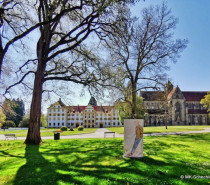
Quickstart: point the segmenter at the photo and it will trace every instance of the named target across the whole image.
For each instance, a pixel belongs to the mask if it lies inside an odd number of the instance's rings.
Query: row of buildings
[[[178,86],[174,88],[171,82],[169,80],[165,87],[164,91],[147,91],[141,92],[140,96],[142,96],[144,100],[144,105],[146,110],[145,117],[145,126],[159,126],[167,124],[168,125],[204,125],[209,124],[209,120],[207,110],[200,103],[201,99],[208,93],[206,92],[188,91],[181,91]],[[66,106],[60,99],[49,107],[47,115],[48,121],[48,127],[59,127],[63,126],[72,127],[84,126],[86,128],[91,128],[98,127],[96,128],[109,127],[118,127],[124,125],[119,121],[118,110],[113,106],[98,106],[96,100],[92,97],[89,102],[87,106]]]
[[[96,102],[95,98],[92,97],[89,102],[90,103],[86,106],[66,106],[60,99],[49,107],[47,116],[48,120],[48,127],[59,127],[63,126],[72,127],[84,126],[86,128],[92,128],[96,127],[100,128],[107,127],[122,126],[122,123],[120,123],[119,118],[117,111],[118,110],[113,107],[115,106],[97,106],[97,102]]]

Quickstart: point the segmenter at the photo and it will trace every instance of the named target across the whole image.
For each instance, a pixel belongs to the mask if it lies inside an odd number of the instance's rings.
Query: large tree
[[[169,61],[175,62],[179,56],[180,53],[186,46],[188,40],[174,39],[173,31],[177,23],[177,19],[173,16],[171,12],[167,7],[167,5],[163,3],[162,5],[152,6],[143,9],[140,19],[132,18],[126,20],[125,24],[121,24],[121,33],[114,35],[110,35],[110,41],[106,43],[114,66],[118,65],[124,73],[120,72],[121,82],[117,86],[123,95],[124,100],[128,102],[131,106],[132,118],[136,118],[136,104],[137,92],[143,89],[153,88],[156,89],[162,84],[165,79],[165,70],[167,70],[169,65]],[[127,88],[129,85],[130,89],[131,99],[127,95]]]
[[[15,99],[9,100],[11,99],[5,99],[4,103],[3,101],[2,109],[4,113],[6,116],[6,120],[9,120],[14,122],[16,127],[18,127],[19,124],[23,117],[25,113],[25,106],[23,101],[19,99]]]
[[[201,100],[201,105],[202,103],[204,107],[207,108],[207,109],[209,113],[209,117],[210,115],[210,91],[206,94],[208,95],[204,95],[206,96]]]
[[[35,61],[36,67],[35,72],[33,69],[24,73],[19,81],[15,84],[9,87],[7,90],[17,84],[21,83],[27,85],[24,81],[27,75],[34,74],[33,92],[30,113],[30,125],[25,143],[38,144],[41,142],[40,131],[41,104],[43,89],[43,84],[47,85],[47,81],[53,81],[62,80],[80,84],[87,86],[95,86],[99,80],[103,85],[106,79],[103,75],[103,67],[100,62],[98,57],[93,54],[93,50],[88,46],[88,41],[87,39],[90,34],[93,34],[95,38],[105,38],[112,30],[112,26],[115,27],[118,4],[124,5],[130,1],[122,0],[108,0],[91,1],[87,0],[71,1],[62,0],[58,1],[43,0],[39,0],[35,5],[38,17],[37,22],[40,23],[44,22],[46,24],[41,24],[39,28],[40,34],[37,44],[37,60]],[[30,60],[20,67],[20,72],[26,66],[28,67]]]

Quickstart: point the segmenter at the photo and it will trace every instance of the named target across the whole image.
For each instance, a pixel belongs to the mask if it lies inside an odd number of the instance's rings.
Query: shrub
[[[68,129],[71,131],[74,131],[74,129],[72,128]]]
[[[2,125],[2,127],[16,127],[15,123],[11,120],[6,120]]]
[[[23,117],[23,119],[18,126],[19,127],[27,127],[28,129],[29,125],[29,119],[30,119],[28,115],[27,115]]]
[[[78,129],[78,131],[83,131],[84,129],[84,127],[83,126],[79,126]]]
[[[60,130],[65,131],[67,131],[67,127],[66,126],[62,126],[60,129]]]

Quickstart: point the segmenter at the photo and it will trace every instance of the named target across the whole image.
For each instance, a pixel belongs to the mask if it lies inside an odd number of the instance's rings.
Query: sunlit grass
[[[77,131],[79,130],[75,128],[74,131],[65,131],[61,133],[61,136],[72,135],[83,134],[92,133],[96,132],[97,128],[84,128],[84,130],[82,131]],[[27,130],[14,130],[12,131],[0,131],[0,135],[1,134],[16,133],[16,136],[19,137],[26,137],[27,133]],[[55,129],[41,129],[41,134],[42,138],[44,136],[53,136],[54,134],[53,130],[54,131],[59,129],[53,128]]]
[[[109,184],[129,185],[134,184],[138,185],[141,184],[171,184],[175,185],[208,184],[210,179],[181,179],[180,175],[198,175],[202,176],[210,174],[210,149],[210,134],[196,134],[192,135],[147,137],[144,138],[144,158],[138,159],[125,159],[122,157],[123,153],[123,138],[105,139],[84,139],[60,140],[56,141],[52,140],[47,140],[42,146],[25,146],[22,141],[2,141],[0,145],[0,185],[6,184],[10,185],[47,184],[53,184],[57,185],[70,184],[88,184],[92,185]]]
[[[165,126],[149,127],[144,127],[144,133],[155,133],[170,132],[174,132],[191,131],[195,131],[204,130],[204,128],[210,128],[210,125],[203,125],[201,126],[168,126],[168,128],[167,130]],[[107,128],[111,131],[113,131],[120,134],[124,134],[124,127],[109,127],[111,128]]]

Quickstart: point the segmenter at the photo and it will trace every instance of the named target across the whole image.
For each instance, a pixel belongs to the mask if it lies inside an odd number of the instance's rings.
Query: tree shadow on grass
[[[93,185],[104,184],[118,184],[122,185],[127,184],[179,184],[181,180],[179,175],[188,175],[193,174],[196,170],[196,166],[187,166],[174,160],[173,155],[167,155],[165,156],[167,160],[155,159],[150,156],[146,156],[143,158],[137,160],[133,159],[123,159],[122,154],[123,142],[118,140],[91,140],[85,141],[73,140],[57,143],[52,141],[47,144],[40,150],[40,146],[26,145],[25,152],[26,164],[19,169],[16,175],[14,182],[15,185],[34,184],[77,184],[89,184]],[[198,184],[201,182],[196,179],[185,179],[184,184]],[[145,150],[151,149],[153,153],[158,149],[155,146],[153,149],[145,143]],[[163,153],[157,151],[157,155],[163,156]],[[171,147],[166,145],[162,147]]]
[[[60,164],[58,163],[54,163],[50,162],[43,157],[39,150],[40,146],[34,145],[26,145],[25,152],[26,164],[21,167],[18,171],[14,180],[14,185],[22,185],[26,184],[35,185],[43,184],[44,185],[53,184],[57,184],[58,180],[60,180],[66,175],[59,174],[56,169],[58,169]],[[71,181],[71,176],[68,176],[69,181]]]

